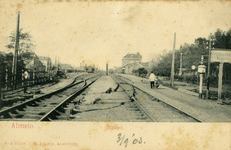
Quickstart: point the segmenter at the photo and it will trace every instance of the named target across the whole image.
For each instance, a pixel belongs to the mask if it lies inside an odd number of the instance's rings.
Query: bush
[[[144,68],[139,68],[138,71],[139,75],[142,74],[147,74],[147,70]]]
[[[147,70],[144,68],[140,68],[136,70],[134,70],[132,71],[134,75],[142,77],[146,77],[147,75]]]
[[[218,87],[218,77],[210,77],[210,86],[217,87]]]
[[[175,79],[178,81],[183,81],[184,77],[183,79],[183,76],[175,75],[174,78]]]
[[[195,75],[184,75],[182,76],[176,75],[175,74],[174,79],[178,81],[183,81],[189,83],[196,83],[197,81],[197,76]]]

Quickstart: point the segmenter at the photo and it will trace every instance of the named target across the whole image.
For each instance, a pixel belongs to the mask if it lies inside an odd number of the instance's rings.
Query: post
[[[17,83],[16,76],[17,78],[17,71],[18,57],[19,41],[19,33],[20,35],[19,31],[20,15],[20,10],[18,13],[17,23],[16,32],[16,36],[15,49],[15,53],[13,59],[12,74],[13,84],[13,88],[11,89],[16,89]]]
[[[50,67],[49,74],[49,79],[50,81],[52,77],[51,73],[52,73],[51,69],[52,65],[51,66],[52,63],[50,58],[50,64],[49,69]]]
[[[203,74],[201,72],[200,76],[200,80],[199,93],[199,97],[201,100],[202,96],[202,92],[203,80]]]
[[[3,84],[1,82],[0,87],[0,111],[2,107],[3,94],[2,90]],[[1,66],[0,65],[0,67],[1,67]]]
[[[22,87],[24,87],[25,83],[23,69],[22,71],[21,75],[22,73],[22,79],[21,77],[22,81]]]
[[[108,63],[106,63],[106,76],[108,76]]]
[[[173,88],[174,84],[174,66],[175,62],[174,64],[175,56],[175,49],[176,37],[176,33],[174,33],[174,41],[173,50],[172,54],[173,52],[172,61],[171,75],[171,85]]]
[[[182,57],[183,53],[181,51],[180,56],[181,54],[180,61],[180,70],[179,74],[181,77],[182,73]]]
[[[35,82],[35,73],[33,69],[32,72],[32,78],[33,82],[32,80],[34,86]]]
[[[0,110],[2,109],[2,105],[3,95],[1,84],[0,86]]]
[[[23,82],[24,82],[23,90],[24,88],[24,94],[27,93],[27,85],[28,87],[27,83],[27,79],[25,77]]]
[[[219,73],[218,86],[218,101],[222,100],[221,99],[222,89],[222,83],[223,69],[223,62],[220,62],[219,67]]]
[[[6,70],[5,77],[5,82],[6,80],[5,84],[5,88],[7,91],[8,87],[8,75],[9,77],[8,69],[4,69]]]
[[[209,97],[209,93],[210,79],[210,62],[211,60],[210,59],[211,55],[210,57],[211,49],[211,38],[212,34],[211,32],[209,37],[209,41],[208,45],[209,43],[208,48],[209,52],[208,59],[208,67],[207,80],[207,85],[206,98],[207,100]]]
[[[55,66],[54,64],[56,70],[57,62],[57,54],[55,57]]]
[[[60,62],[59,57],[58,55],[58,57],[58,71],[60,68],[59,62],[60,64],[59,60]]]

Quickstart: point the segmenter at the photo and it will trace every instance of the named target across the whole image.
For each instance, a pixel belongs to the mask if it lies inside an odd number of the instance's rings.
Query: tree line
[[[179,75],[180,62],[181,54],[182,56],[182,67],[184,71],[185,75],[184,73],[182,76],[186,76],[188,71],[189,72],[193,72],[192,68],[190,68],[194,65],[197,66],[200,64],[202,54],[204,58],[203,64],[207,67],[208,65],[208,57],[209,53],[208,46],[208,39],[200,37],[196,38],[193,44],[189,44],[185,43],[184,45],[181,45],[179,49],[175,51],[175,64],[174,71],[176,76]],[[170,76],[171,74],[172,55],[172,51],[166,52],[166,49],[165,52],[159,56],[157,60],[152,60],[153,63],[152,70],[154,70],[155,74],[159,76]],[[226,49],[231,49],[231,28],[227,31],[222,31],[221,29],[217,29],[217,30],[211,37],[211,49],[213,48]],[[223,72],[224,76],[222,77],[226,80],[231,80],[231,74],[230,76],[231,68],[231,64],[229,63],[224,63],[224,67]],[[210,63],[210,67],[211,77],[217,78],[218,76],[218,70],[219,72],[218,65],[220,63]]]

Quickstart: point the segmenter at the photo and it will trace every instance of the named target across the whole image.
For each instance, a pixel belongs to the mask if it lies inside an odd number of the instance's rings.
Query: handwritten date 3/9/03
[[[145,142],[143,142],[142,137],[138,137],[138,139],[133,132],[133,134],[130,139],[128,138],[126,138],[126,136],[121,134],[120,132],[118,135],[117,144],[118,142],[120,146],[124,144],[124,145],[126,148],[129,143],[130,143],[134,145],[137,144],[145,144]]]

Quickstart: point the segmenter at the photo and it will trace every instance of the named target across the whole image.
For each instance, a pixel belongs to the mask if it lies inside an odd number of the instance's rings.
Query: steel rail
[[[129,91],[125,89],[121,84],[121,83],[116,80],[115,77],[111,76],[119,85],[123,88],[127,95],[129,95],[130,99],[134,100],[135,101],[137,105],[141,110],[142,111],[154,122],[157,122],[156,119],[151,116],[148,112],[138,101],[134,96],[129,94],[128,92]],[[134,86],[126,82],[128,84],[132,86],[132,87]]]
[[[67,102],[80,93],[92,84],[99,78],[102,76],[93,76],[97,78],[95,79],[88,84],[85,84],[82,88],[75,92],[60,103],[54,108],[51,110],[40,119],[39,122],[44,121],[51,121],[48,119],[51,114],[60,107]]]
[[[198,122],[204,122],[202,120],[195,116],[186,112],[183,110],[177,107],[172,105],[173,104],[169,104],[169,103],[165,101],[160,99],[161,98],[157,98],[158,100],[175,109],[179,111],[184,114],[185,114],[190,117],[197,121]],[[155,97],[156,99],[156,97],[147,92],[140,88],[135,85],[128,83],[129,84],[133,86],[143,92],[152,97]],[[128,82],[124,81],[125,80],[121,78],[124,78],[120,76],[120,79],[127,83]]]
[[[49,97],[50,97],[55,94],[63,91],[74,86],[83,82],[85,81],[78,81],[80,82],[73,83],[73,82],[70,84],[66,86],[54,91],[40,96],[24,102],[13,106],[4,110],[0,111],[0,116],[3,115],[7,114],[8,113],[21,107],[23,107],[29,103],[38,101],[44,98]],[[94,76],[86,79],[87,80],[88,80],[94,77],[96,76]]]

